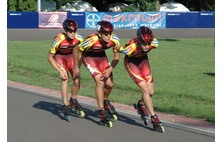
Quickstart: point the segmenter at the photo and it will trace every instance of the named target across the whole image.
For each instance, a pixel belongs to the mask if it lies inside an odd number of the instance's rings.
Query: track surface
[[[215,29],[211,28],[199,29],[190,28],[186,28],[188,29],[160,29],[162,30],[157,29],[153,29],[153,30],[155,37],[160,38],[214,38],[215,36]],[[57,34],[63,30],[61,29],[8,29],[7,34],[8,41],[9,40],[52,40],[56,34]],[[122,30],[115,30],[114,32],[121,40],[121,38],[125,39],[132,38],[136,36],[136,30],[129,29],[126,29]],[[96,33],[96,31],[94,30],[79,29],[78,31],[83,37],[87,37],[89,34]]]
[[[150,124],[148,128],[143,127],[140,117],[134,114],[126,113],[122,111],[118,111],[119,115],[118,114],[119,119],[117,122],[113,122],[113,128],[109,128],[98,124],[99,120],[97,116],[97,110],[93,103],[86,103],[82,102],[86,115],[85,118],[80,118],[73,114],[69,123],[62,118],[61,108],[62,110],[61,98],[55,95],[45,94],[32,91],[32,89],[29,90],[21,88],[17,88],[9,85],[7,90],[8,106],[8,142],[58,142],[62,141],[89,142],[103,141],[110,142],[142,142],[146,141],[155,142],[192,142],[215,142],[215,133],[206,131],[199,129],[195,129],[190,127],[186,127],[166,122],[163,122],[165,129],[165,133],[160,133],[152,130],[152,125]]]

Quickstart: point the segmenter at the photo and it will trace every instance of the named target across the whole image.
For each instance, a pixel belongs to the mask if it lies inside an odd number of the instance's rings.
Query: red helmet
[[[109,32],[109,33],[113,32],[113,26],[110,22],[106,21],[100,21],[97,23],[97,27],[96,27],[98,32],[100,33]]]
[[[137,38],[142,42],[148,44],[146,43],[151,43],[153,40],[153,35],[151,29],[147,28],[149,27],[141,26],[137,31]]]
[[[78,25],[74,20],[70,19],[66,19],[63,23],[63,27],[65,31],[76,31],[78,27]]]

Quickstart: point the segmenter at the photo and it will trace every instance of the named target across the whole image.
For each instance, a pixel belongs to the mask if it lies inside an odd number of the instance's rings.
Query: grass
[[[203,119],[210,122],[215,122],[215,57],[214,38],[205,38],[195,39],[183,38],[181,39],[159,39],[159,45],[158,49],[152,50],[149,54],[148,53],[155,84],[155,95],[152,97],[154,105],[155,111],[163,112],[171,114],[175,114],[195,118]],[[60,90],[60,79],[57,73],[47,61],[47,54],[51,44],[51,40],[46,40],[44,41],[8,41],[7,54],[7,79],[10,80],[52,89]],[[123,61],[124,57],[122,53],[120,62],[114,70],[114,80],[115,88],[110,96],[110,100],[113,101],[129,105],[133,105],[142,96],[138,88],[131,79],[124,68]],[[82,65],[81,70],[81,88],[79,94],[91,97],[95,98],[94,89],[95,84],[86,68]],[[107,53],[110,59],[112,59],[112,51],[108,49]],[[120,40],[122,45],[126,43],[127,39]]]

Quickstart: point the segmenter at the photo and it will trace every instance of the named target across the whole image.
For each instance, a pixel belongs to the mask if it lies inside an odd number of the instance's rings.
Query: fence
[[[70,18],[75,19],[79,26],[79,28],[90,29],[95,28],[97,22],[101,20],[108,20],[113,24],[115,29],[135,29],[143,25],[144,25],[152,29],[180,28],[215,28],[215,11],[211,12],[7,12],[7,29],[14,28],[62,28],[62,23],[66,18]]]

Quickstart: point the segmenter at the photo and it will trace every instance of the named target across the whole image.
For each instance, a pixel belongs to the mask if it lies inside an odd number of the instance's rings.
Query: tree
[[[36,11],[37,9],[37,0],[8,0],[7,3],[7,7],[8,11]]]
[[[128,12],[141,11],[157,11],[156,6],[156,4],[158,0],[125,0],[131,3],[128,7],[123,8],[122,11]]]
[[[182,4],[187,7],[190,11],[215,11],[215,0],[203,0],[205,1],[201,0],[159,0],[159,3],[162,4],[168,2],[177,2]]]
[[[121,10],[124,11],[128,11],[132,12],[137,11],[158,11],[159,9],[158,7],[162,4],[168,2],[177,2],[182,4],[187,7],[190,11],[215,11],[215,0],[168,0],[122,0],[120,1],[124,3],[131,4],[123,9]],[[37,11],[37,0],[7,0],[7,10],[10,11]],[[94,6],[98,8],[99,7],[103,7],[99,10],[101,11],[103,11],[107,10],[107,6],[112,2],[107,0],[84,0],[90,3]],[[56,4],[56,8],[60,10],[61,6],[66,4],[67,3],[72,3],[78,0],[45,0],[50,2],[54,1]],[[112,1],[113,3],[114,1],[114,0]]]
[[[17,11],[17,4],[18,0],[17,1],[15,0],[8,0],[7,3],[7,11]]]

